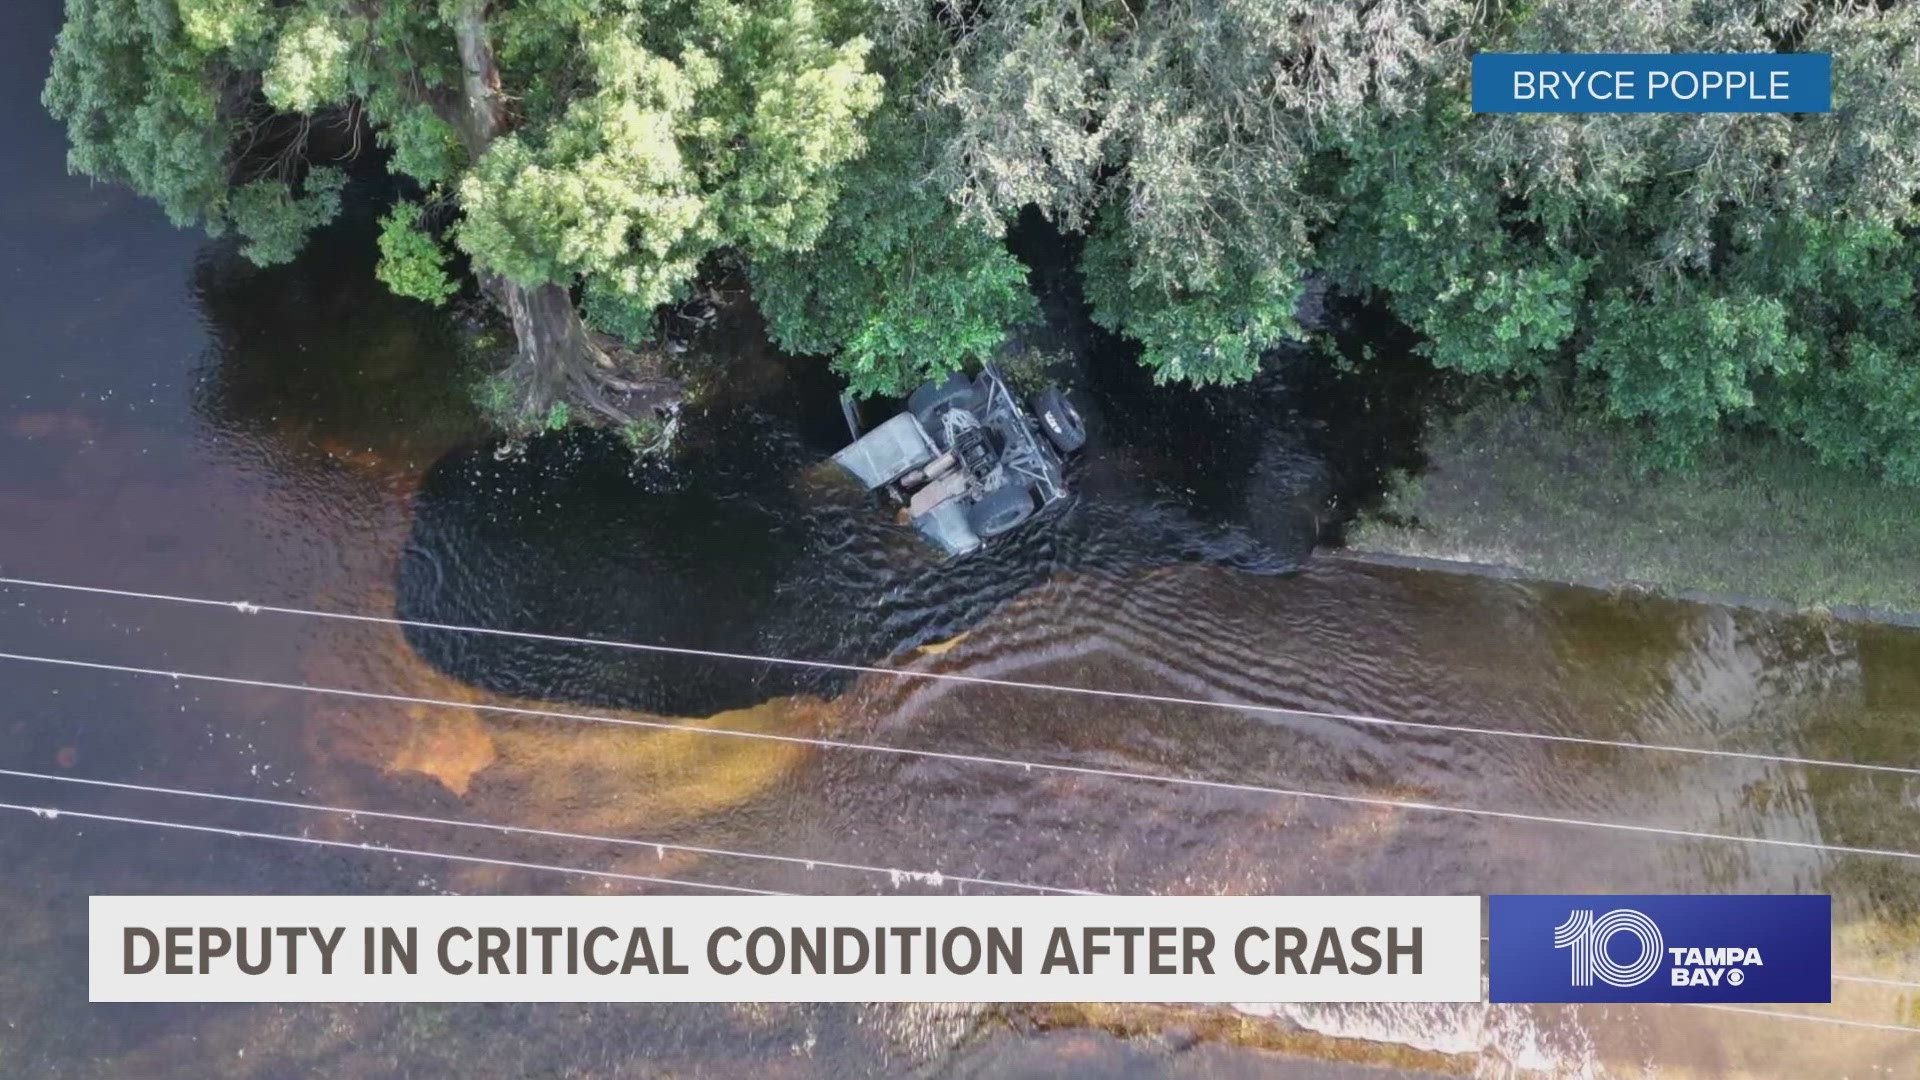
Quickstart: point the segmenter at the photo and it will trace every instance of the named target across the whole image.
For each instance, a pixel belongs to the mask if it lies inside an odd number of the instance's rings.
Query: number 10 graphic
[[[1596,919],[1590,909],[1571,910],[1567,920],[1554,930],[1554,947],[1570,949],[1570,982],[1575,987],[1592,987],[1595,977],[1613,987],[1628,988],[1646,982],[1659,967],[1664,950],[1663,938],[1658,926],[1646,915],[1634,909],[1613,909]],[[1614,936],[1623,932],[1638,938],[1641,953],[1631,964],[1620,964],[1609,955],[1608,944]]]

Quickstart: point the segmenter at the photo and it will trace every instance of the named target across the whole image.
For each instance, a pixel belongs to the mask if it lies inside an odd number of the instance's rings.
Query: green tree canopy
[[[1803,440],[1824,455],[1920,484],[1920,317],[1915,314],[1915,196],[1920,193],[1920,10],[1840,0],[1787,5],[1761,0],[1656,0],[1623,8],[1571,0],[1493,6],[1457,0],[1165,0],[991,0],[965,5],[879,0],[882,47],[919,56],[920,77],[895,90],[947,137],[932,175],[967,216],[1001,222],[1028,204],[1090,237],[1081,267],[1096,319],[1138,340],[1159,378],[1206,382],[1246,378],[1263,351],[1288,335],[1302,280],[1316,272],[1350,293],[1376,295],[1422,334],[1433,362],[1463,372],[1564,388],[1605,415],[1644,425],[1675,461],[1727,423],[1757,424]],[[1468,64],[1474,52],[1742,52],[1783,49],[1832,53],[1836,106],[1833,114],[1473,115]]]
[[[923,181],[932,140],[909,116],[894,115],[874,127],[870,154],[851,168],[831,225],[811,248],[763,253],[750,267],[753,284],[774,339],[791,352],[836,354],[834,365],[857,395],[905,395],[919,383],[970,362],[990,359],[1011,328],[1038,315],[1025,270],[991,229],[961,219],[959,207],[940,190]]]
[[[70,0],[45,101],[69,125],[74,168],[148,192],[178,221],[238,235],[253,258],[284,259],[339,208],[341,172],[308,153],[317,132],[370,130],[436,212],[403,204],[383,222],[381,278],[408,296],[445,298],[457,249],[514,325],[522,347],[509,374],[522,415],[621,418],[649,389],[587,327],[635,338],[714,252],[742,260],[775,336],[791,350],[829,353],[859,392],[889,392],[993,350],[1034,305],[1000,236],[1030,206],[1086,239],[1079,267],[1096,320],[1138,341],[1157,378],[1204,383],[1248,378],[1267,349],[1294,334],[1296,300],[1312,275],[1382,302],[1419,332],[1435,365],[1523,385],[1552,385],[1604,415],[1643,426],[1675,461],[1728,423],[1767,427],[1839,460],[1920,484],[1920,381],[1915,198],[1920,192],[1920,7],[1835,0],[1653,0],[1625,7],[1566,0],[1491,5],[1460,0],[878,0],[427,0]],[[1477,50],[1685,52],[1780,50],[1831,52],[1836,100],[1832,114],[1473,115],[1468,62]]]
[[[449,236],[514,324],[521,347],[510,375],[523,416],[551,416],[555,403],[618,420],[647,387],[618,369],[580,320],[570,294],[580,291],[598,327],[631,337],[646,331],[654,308],[684,287],[706,255],[719,250],[778,253],[807,248],[820,235],[838,193],[838,168],[864,150],[862,122],[880,101],[879,79],[866,70],[864,39],[829,33],[828,16],[808,0],[70,0],[44,101],[68,126],[75,170],[130,186],[158,200],[175,222],[242,236],[247,255],[265,263],[293,257],[308,232],[337,213],[342,174],[308,156],[317,126],[366,124],[392,155],[391,167],[458,208]],[[446,259],[410,213],[390,218],[382,234],[382,279],[411,296],[444,297]]]

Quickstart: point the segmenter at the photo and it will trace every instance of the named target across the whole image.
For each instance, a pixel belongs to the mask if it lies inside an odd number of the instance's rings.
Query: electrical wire
[[[1069,694],[1135,702],[1327,720],[1359,725],[1391,727],[1617,749],[1725,758],[1810,767],[1849,769],[1920,777],[1920,767],[1914,767],[1733,750],[1389,718],[1352,713],[1174,696],[1094,687],[1003,679],[986,676],[773,656],[464,625],[372,615],[100,587],[0,576],[1,585],[222,608],[245,614],[276,614],[439,631],[488,635],[561,644],[593,646],[670,655],[807,668],[921,680]]]
[[[1076,694],[1152,703],[1249,711],[1367,724],[1661,752],[1716,756],[1806,766],[1858,769],[1920,776],[1920,768],[1392,719],[1354,714],[945,673],[779,657],[470,626],[3,577],[0,584],[227,608],[245,614],[271,613],[740,661]],[[1422,811],[1478,815],[1562,825],[1608,828],[1679,837],[1774,845],[1851,854],[1920,859],[1920,853],[1793,841],[1303,791],[1255,785],[848,742],[719,730],[620,718],[445,701],[396,695],[0,653],[0,659],[74,665],[123,672],[450,707],[469,707],[541,717],[614,723],[991,764],[1397,807]],[[0,775],[50,780],[421,823],[647,847],[876,873],[931,883],[947,881],[1061,894],[1100,895],[1086,890],[804,858],[337,807],[0,769]],[[238,836],[285,840],[601,876],[604,872],[271,834],[0,804],[0,808],[190,829]],[[1920,1034],[1920,1028],[1726,1006],[1702,1005],[1731,1011]],[[1835,974],[1836,981],[1920,990],[1920,982]],[[732,887],[631,875],[612,875],[634,880],[726,890]]]
[[[1840,854],[1920,861],[1920,851],[1882,849],[1644,825],[1307,790],[1205,778],[1036,761],[948,751],[701,726],[689,724],[451,700],[111,664],[102,662],[1,652],[0,659],[228,685],[303,692],[399,704],[454,708],[537,718],[547,718],[845,750],[1076,775],[1158,783],[1208,790],[1279,796],[1424,812],[1628,832],[1645,835],[1737,843]]]
[[[1920,1027],[1825,1016],[1815,1014],[1772,1010],[1714,1003],[1684,1002],[1678,1004],[1696,1008],[1765,1017],[1816,1022],[1850,1027],[1911,1034],[1920,1034]]]
[[[1042,893],[1096,895],[1086,891],[932,871],[927,871],[658,841],[579,833],[478,821],[353,808],[84,777],[0,768],[0,776],[162,795],[439,826],[476,829],[561,840],[593,842],[702,855],[764,861],[820,869],[843,870],[887,876],[893,882],[938,886],[950,883],[1025,890]]]
[[[764,890],[715,883],[511,860],[385,845],[368,842],[358,843],[295,835],[74,810],[61,808],[0,802],[0,810],[26,812],[50,821],[65,817],[105,822],[171,829],[242,838],[283,841],[332,848],[430,858],[492,866],[545,871],[640,883],[689,887],[731,893],[762,895],[788,895]]]

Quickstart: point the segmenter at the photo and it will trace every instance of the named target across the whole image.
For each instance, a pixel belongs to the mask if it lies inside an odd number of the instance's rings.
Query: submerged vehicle
[[[904,515],[915,528],[950,556],[969,553],[990,539],[1010,531],[1068,495],[1062,458],[1080,449],[1087,438],[1082,417],[1061,390],[1051,387],[1024,404],[1013,394],[1000,371],[988,364],[975,379],[957,371],[942,382],[925,384],[910,395],[903,411],[862,435],[851,401],[843,403],[855,441],[832,457],[871,490],[886,490],[904,506]]]

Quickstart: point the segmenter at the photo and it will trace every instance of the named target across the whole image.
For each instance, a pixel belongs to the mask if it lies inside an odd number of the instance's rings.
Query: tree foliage
[[[381,219],[378,241],[380,259],[376,267],[376,276],[395,294],[437,305],[443,303],[458,291],[458,286],[447,271],[448,254],[437,239],[420,225],[422,208],[419,204],[404,200]]]
[[[865,147],[861,122],[879,101],[879,79],[864,69],[866,43],[857,37],[834,45],[808,0],[698,1],[647,4],[626,10],[611,2],[550,3],[514,10],[505,60],[519,85],[543,85],[557,70],[591,88],[549,103],[550,117],[505,136],[458,184],[465,215],[457,241],[480,264],[524,284],[581,282],[600,324],[632,334],[650,322],[653,309],[681,290],[710,251],[777,252],[808,248],[824,227],[838,190],[837,169]],[[556,12],[578,12],[568,33],[555,26]]]
[[[880,101],[879,79],[866,69],[866,40],[829,31],[829,14],[805,0],[70,0],[44,101],[68,125],[73,169],[130,186],[156,199],[176,222],[242,236],[246,254],[263,263],[291,258],[309,231],[338,212],[342,173],[312,155],[316,130],[356,143],[366,129],[391,153],[390,169],[452,195],[457,217],[447,234],[516,325],[527,411],[550,416],[555,392],[583,397],[581,414],[618,420],[619,409],[594,388],[606,363],[567,302],[535,290],[578,290],[604,329],[636,337],[649,330],[653,308],[679,291],[712,252],[775,253],[805,249],[821,234],[838,194],[839,169],[864,150],[862,122]],[[381,278],[407,294],[433,300],[449,292],[436,240],[395,217],[383,225]]]
[[[1920,13],[1911,5],[1753,0],[1641,0],[1622,6],[1560,0],[1489,6],[1457,0],[1176,0],[1148,5],[1082,0],[993,0],[965,6],[881,0],[885,47],[922,56],[925,76],[897,90],[954,126],[934,175],[966,214],[993,221],[1037,205],[1065,228],[1090,230],[1081,268],[1097,320],[1140,341],[1158,376],[1200,382],[1244,378],[1292,327],[1293,301],[1308,273],[1381,300],[1423,334],[1428,356],[1447,369],[1564,389],[1602,414],[1640,425],[1674,462],[1727,424],[1759,425],[1802,440],[1823,455],[1920,484],[1920,319],[1915,310],[1915,196],[1920,193]],[[1468,58],[1475,52],[1734,52],[1781,49],[1832,53],[1837,107],[1832,114],[1473,115],[1469,106]]]
[[[909,118],[896,116],[874,129],[871,152],[851,169],[832,222],[814,245],[804,250],[768,253],[752,262],[750,274],[772,337],[785,348],[798,353],[835,354],[834,365],[858,395],[901,395],[968,362],[990,359],[1013,326],[1038,314],[1025,269],[993,232],[961,219],[959,208],[941,191],[912,179],[924,175],[929,139]]]
[[[1786,44],[1833,53],[1837,108],[1831,115],[1734,114],[1469,116],[1463,86],[1438,83],[1423,108],[1337,143],[1339,212],[1317,241],[1322,263],[1348,288],[1382,290],[1398,313],[1426,334],[1433,359],[1452,369],[1564,384],[1606,416],[1641,424],[1670,461],[1681,462],[1726,423],[1757,425],[1803,440],[1827,459],[1873,467],[1906,482],[1920,482],[1919,366],[1886,361],[1916,355],[1914,195],[1920,192],[1920,71],[1914,64],[1920,29],[1912,9],[1831,4],[1795,11],[1764,3],[1722,5],[1666,0],[1600,16],[1576,3],[1543,4],[1521,19],[1476,30],[1487,47],[1514,51],[1755,52]]]
[[[1550,386],[1605,416],[1640,426],[1675,462],[1730,423],[1799,438],[1824,456],[1920,484],[1920,239],[1920,6],[1833,0],[1634,0],[1621,6],[1562,0],[1490,5],[1470,0],[429,0],[71,0],[44,100],[69,125],[73,168],[147,192],[177,221],[237,235],[255,259],[282,260],[339,207],[341,173],[309,152],[318,131],[371,132],[397,172],[450,199],[452,224],[430,235],[406,206],[383,223],[381,278],[409,296],[445,297],[451,244],[522,328],[528,387],[588,386],[551,375],[603,369],[573,311],[576,295],[596,328],[634,337],[716,252],[746,264],[773,334],[793,351],[829,353],[859,392],[891,392],[992,350],[1034,307],[1001,234],[1028,207],[1086,238],[1079,268],[1097,321],[1138,341],[1157,378],[1204,383],[1245,379],[1294,325],[1295,302],[1312,276],[1377,299],[1419,331],[1435,365],[1523,386]],[[1837,107],[1832,114],[1472,115],[1468,61],[1475,51],[1733,52],[1782,49],[1832,53]],[[617,415],[585,390],[567,416]],[[545,392],[525,396],[527,409],[554,416]]]
[[[249,256],[263,262],[284,261],[297,251],[307,231],[337,213],[342,176],[336,169],[307,170],[281,150],[294,133],[273,121],[272,109],[259,100],[258,72],[273,59],[273,14],[265,3],[252,0],[179,0],[175,3],[134,0],[70,0],[43,97],[50,110],[69,124],[69,167],[97,178],[126,184],[155,199],[176,225],[201,225],[214,235],[238,232]]]
[[[890,48],[935,53],[910,91],[920,109],[949,115],[956,131],[947,141],[935,175],[969,217],[1000,221],[1032,204],[1069,229],[1091,228],[1084,273],[1097,320],[1139,340],[1158,377],[1206,383],[1247,378],[1264,350],[1290,333],[1313,235],[1332,210],[1315,159],[1320,146],[1417,101],[1430,68],[1461,53],[1447,40],[1469,8],[1453,3],[1326,3],[1321,0],[1178,0],[1141,6],[1120,0],[1004,0],[968,6],[881,0]]]

